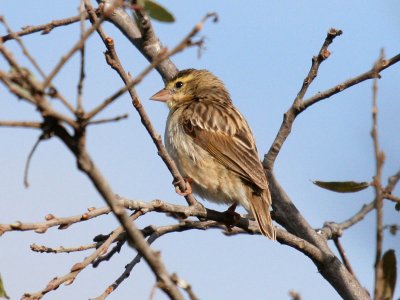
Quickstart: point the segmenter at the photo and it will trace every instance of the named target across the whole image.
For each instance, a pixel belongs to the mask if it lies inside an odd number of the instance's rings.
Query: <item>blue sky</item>
[[[206,37],[206,50],[199,59],[194,48],[172,58],[179,68],[206,68],[213,72],[225,82],[236,105],[246,117],[256,138],[261,158],[268,149],[281,125],[283,113],[289,108],[309,68],[312,56],[318,52],[328,29],[332,27],[342,29],[344,33],[330,46],[331,56],[321,67],[318,76],[308,92],[309,96],[368,70],[384,47],[387,58],[400,52],[400,4],[397,0],[337,1],[322,4],[318,1],[160,1],[177,17],[174,24],[153,23],[162,43],[171,48],[208,12],[215,11],[221,16],[218,23],[207,23],[200,35]],[[364,204],[373,200],[373,190],[369,189],[355,194],[337,194],[320,189],[312,184],[311,180],[346,180],[371,181],[375,166],[370,132],[371,124],[371,82],[365,82],[312,107],[299,116],[276,162],[275,170],[277,178],[312,226],[318,228],[326,221],[341,221],[351,216]],[[247,236],[226,237],[216,230],[189,232],[166,236],[154,243],[154,248],[160,250],[168,270],[176,272],[191,284],[196,294],[202,299],[289,299],[288,290],[297,290],[304,299],[338,299],[336,292],[318,273],[311,261],[299,252],[261,237]],[[31,163],[29,190],[23,187],[23,171],[26,158],[39,133],[33,130],[0,128],[1,143],[0,152],[0,223],[9,223],[14,221],[37,222],[49,212],[61,217],[83,213],[87,207],[105,205],[85,176],[77,171],[75,161],[67,149],[56,138],[40,144]],[[98,117],[110,117],[129,112],[129,119],[118,123],[91,127],[88,132],[88,148],[98,166],[108,179],[115,192],[128,198],[149,201],[156,198],[175,203],[184,203],[171,186],[171,176],[157,155],[155,148],[132,108],[128,96],[124,96]],[[33,243],[54,246],[73,246],[90,243],[95,235],[112,231],[118,225],[112,216],[106,216],[60,231],[53,229],[42,235],[25,232],[7,233],[0,238],[0,269],[8,294],[16,300],[24,293],[40,290],[54,277],[67,273],[71,266],[89,254],[81,253],[52,255],[32,253],[28,246]],[[399,112],[400,108],[399,65],[383,72],[379,85],[379,126],[381,146],[386,155],[384,179],[398,171],[400,166]],[[132,249],[124,248],[120,254],[98,268],[84,270],[72,286],[62,286],[44,299],[86,299],[97,296],[118,277],[135,253]],[[77,14],[78,1],[21,1],[2,0],[0,10],[14,30],[26,25],[35,25]],[[358,278],[365,287],[372,292],[373,278],[375,216],[373,212],[361,223],[346,231],[341,240]],[[123,85],[120,80],[104,61],[104,47],[95,34],[87,43],[87,67],[84,94],[84,107],[90,109]],[[79,37],[78,24],[56,29],[51,34],[42,36],[38,34],[24,37],[27,47],[48,74]],[[146,264],[142,262],[128,278],[109,299],[148,299],[154,278]],[[137,89],[145,107],[159,133],[163,132],[168,108],[147,99],[164,85],[156,72],[152,72]],[[109,23],[104,30],[115,39],[117,50],[126,69],[133,74],[139,73],[148,63]],[[0,120],[40,120],[32,107],[16,100],[0,86]],[[75,104],[79,56],[75,55],[53,82],[65,96]],[[139,225],[168,224],[175,221],[159,214],[151,214],[140,220]],[[385,224],[399,223],[399,214],[395,212],[393,203],[385,203]],[[399,237],[386,234],[384,249],[400,249]],[[28,65],[13,41],[5,43],[23,64]],[[154,299],[166,299],[159,290]],[[207,203],[209,207],[221,210],[226,208]],[[4,60],[0,57],[0,67],[7,70]],[[399,287],[395,296],[400,297]]]

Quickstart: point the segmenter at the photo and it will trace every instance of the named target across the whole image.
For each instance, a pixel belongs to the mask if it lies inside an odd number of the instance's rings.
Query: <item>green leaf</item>
[[[366,189],[370,184],[367,182],[342,181],[333,181],[329,182],[321,181],[313,181],[314,184],[322,188],[332,191],[342,193],[348,193],[357,192]]]
[[[389,300],[393,299],[394,289],[395,291],[396,279],[397,275],[396,268],[396,259],[395,252],[393,249],[389,249],[391,250],[386,251],[382,258],[383,276],[383,281],[380,282],[382,290],[382,296],[384,296],[380,299],[385,299]]]
[[[396,211],[400,211],[400,203],[396,203],[395,208]]]
[[[0,298],[10,299],[7,294],[4,288],[1,276],[0,274]]]
[[[152,0],[146,0],[144,3],[144,8],[148,13],[150,17],[156,20],[163,22],[168,22],[170,23],[175,21],[175,19],[173,15],[165,8],[159,4]]]

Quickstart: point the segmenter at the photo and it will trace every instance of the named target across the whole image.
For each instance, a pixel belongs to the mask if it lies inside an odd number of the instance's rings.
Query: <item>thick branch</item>
[[[150,62],[154,61],[159,55],[164,48],[152,28],[150,20],[147,16],[140,20],[142,31],[146,31],[143,37],[141,31],[133,18],[121,8],[117,8],[107,20],[114,24],[128,39],[148,60]],[[160,73],[161,77],[165,80],[171,79],[178,71],[175,65],[168,58],[156,65],[156,70]],[[112,1],[110,0],[106,0],[105,3]]]

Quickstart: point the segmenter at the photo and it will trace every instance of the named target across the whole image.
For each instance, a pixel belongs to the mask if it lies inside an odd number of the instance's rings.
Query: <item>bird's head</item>
[[[193,101],[206,101],[217,102],[221,104],[231,102],[229,94],[224,85],[217,77],[210,72],[206,70],[187,69],[179,72],[176,76],[166,83],[166,87],[153,95],[150,99],[165,102],[171,110],[183,104]]]

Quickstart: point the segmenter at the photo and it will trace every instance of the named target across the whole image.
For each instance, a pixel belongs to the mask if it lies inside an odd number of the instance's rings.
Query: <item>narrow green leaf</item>
[[[165,8],[156,2],[152,0],[146,0],[144,4],[144,8],[148,13],[150,17],[156,20],[163,22],[174,22],[175,20],[174,16]]]
[[[389,300],[393,299],[394,289],[395,291],[396,279],[397,275],[396,266],[396,259],[395,252],[393,249],[389,249],[391,250],[386,251],[382,258],[383,274],[383,283],[382,281],[383,286],[382,299]]]
[[[4,288],[4,287],[1,276],[0,274],[0,298],[9,299],[10,299],[7,294]]]
[[[357,192],[367,188],[370,184],[368,182],[364,182],[344,181],[333,181],[329,182],[321,181],[313,181],[314,184],[322,188],[333,191],[341,193],[348,193]]]

